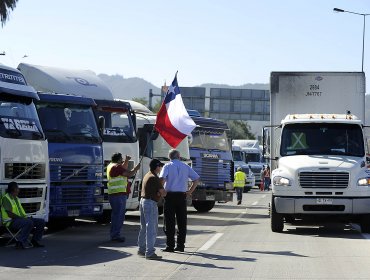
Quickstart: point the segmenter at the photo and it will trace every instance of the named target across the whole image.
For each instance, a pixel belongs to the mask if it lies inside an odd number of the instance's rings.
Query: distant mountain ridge
[[[139,98],[144,97],[148,99],[149,95],[149,89],[152,89],[154,94],[160,94],[160,89],[154,85],[141,78],[125,78],[121,75],[116,74],[116,75],[99,74],[98,76],[103,80],[116,98],[122,99],[126,99]]]
[[[121,75],[116,74],[116,75],[99,74],[98,76],[103,80],[112,92],[116,98],[125,99],[140,98],[144,97],[148,99],[149,95],[149,90],[152,89],[154,94],[160,94],[160,88],[145,80],[141,78],[133,77],[135,78],[125,78]],[[248,89],[256,89],[269,90],[269,84],[254,83],[248,83],[243,85],[237,86],[233,86],[222,84],[209,83],[205,83],[197,86],[198,87],[213,87],[215,88],[220,87],[225,88]]]

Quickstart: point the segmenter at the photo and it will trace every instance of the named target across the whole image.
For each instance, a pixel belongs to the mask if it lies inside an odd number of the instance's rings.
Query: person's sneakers
[[[118,237],[116,238],[112,238],[111,241],[118,242],[122,243],[125,242],[125,237]]]
[[[184,247],[176,247],[175,246],[174,251],[180,252],[184,252]]]
[[[241,203],[240,199],[237,203],[237,205],[240,205]]]
[[[170,247],[167,247],[160,250],[163,252],[174,252],[174,249]]]
[[[33,247],[37,248],[41,248],[46,247],[44,245],[39,243],[39,242],[35,240],[31,240],[31,245],[32,243]]]
[[[153,260],[163,259],[162,258],[162,256],[160,256],[155,253],[151,254],[153,255],[147,256],[146,255],[146,259]]]
[[[142,252],[138,250],[137,253],[137,255],[141,257],[145,257],[145,252]]]

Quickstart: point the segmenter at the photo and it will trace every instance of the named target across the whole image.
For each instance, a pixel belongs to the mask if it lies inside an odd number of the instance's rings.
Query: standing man
[[[199,175],[188,165],[180,161],[180,154],[178,150],[173,149],[169,151],[169,155],[170,163],[165,164],[159,176],[167,193],[164,204],[164,211],[165,233],[167,237],[166,248],[162,251],[169,252],[173,252],[175,251],[184,252],[187,228],[187,202],[186,200],[187,196],[191,196],[199,181]],[[175,232],[176,220],[178,229],[177,236],[177,245],[175,248]],[[192,180],[190,189],[188,189],[188,178]]]
[[[125,237],[121,237],[121,229],[124,221],[126,208],[127,193],[128,177],[133,177],[140,167],[140,163],[131,171],[127,171],[128,163],[131,157],[126,155],[125,161],[123,164],[123,158],[121,153],[114,153],[111,159],[111,163],[107,166],[108,192],[110,205],[112,210],[111,215],[111,225],[110,236],[112,241],[123,242],[125,241]]]
[[[233,188],[234,186],[237,196],[237,205],[240,205],[242,201],[243,192],[245,185],[246,179],[246,175],[243,171],[241,167],[237,167],[237,172],[235,172],[234,177]]]
[[[1,210],[2,220],[4,224],[12,230],[15,231],[22,230],[17,238],[17,248],[26,249],[32,247],[43,247],[45,246],[39,243],[42,238],[43,233],[45,225],[45,221],[43,219],[28,217],[27,216],[22,206],[18,197],[19,193],[19,185],[13,181],[8,184],[7,193],[2,197],[1,204]],[[34,228],[33,237],[30,245],[28,238],[30,234]]]
[[[156,255],[154,247],[157,235],[158,221],[158,208],[157,204],[161,197],[166,197],[166,192],[163,187],[162,183],[158,176],[163,166],[163,165],[157,158],[150,161],[150,170],[143,178],[141,194],[140,207],[140,230],[138,238],[138,255],[147,257],[145,259],[160,259],[163,257]]]

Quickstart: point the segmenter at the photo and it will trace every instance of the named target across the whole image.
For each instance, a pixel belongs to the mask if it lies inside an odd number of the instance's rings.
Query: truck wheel
[[[215,205],[215,201],[199,201],[193,200],[192,203],[194,208],[199,212],[207,212],[211,210],[214,206]]]
[[[284,227],[284,222],[283,215],[280,214],[276,212],[275,206],[274,203],[274,197],[272,197],[270,214],[271,228],[272,231],[275,232],[282,232]]]
[[[158,215],[162,215],[164,211],[164,207],[162,206],[158,206]]]
[[[370,233],[370,215],[363,215],[360,221],[361,232],[364,233]]]
[[[295,220],[294,216],[288,215],[284,217],[286,223],[288,223],[292,224],[296,221]]]

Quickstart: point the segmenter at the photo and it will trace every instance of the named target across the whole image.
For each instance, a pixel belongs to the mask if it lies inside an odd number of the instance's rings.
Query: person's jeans
[[[242,201],[243,191],[244,188],[242,187],[236,187],[235,189],[237,197],[237,201]]]
[[[18,218],[12,220],[10,227],[12,230],[17,231],[21,228],[21,231],[17,238],[23,245],[27,245],[27,240],[32,230],[35,228],[32,240],[39,242],[42,238],[43,232],[44,232],[45,222],[43,219],[35,218]]]
[[[155,248],[154,248],[156,240],[157,235],[158,223],[158,209],[157,202],[150,199],[141,198],[140,203],[140,207],[139,205],[140,213],[140,229],[138,238],[138,242],[139,252],[145,253],[146,256],[151,256],[155,252]]]
[[[269,190],[270,183],[271,181],[270,182],[270,177],[265,177],[264,180],[264,190]]]
[[[109,201],[112,209],[111,214],[111,228],[110,233],[111,239],[121,238],[121,229],[123,225],[125,216],[126,206],[127,195],[109,195]]]

